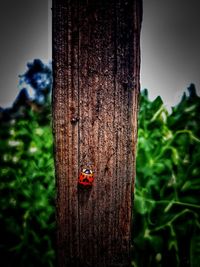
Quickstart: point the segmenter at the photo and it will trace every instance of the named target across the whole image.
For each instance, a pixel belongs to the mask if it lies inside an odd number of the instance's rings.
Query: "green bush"
[[[153,101],[148,100],[148,91],[146,89],[141,96],[141,103],[140,107],[138,136],[136,182],[134,210],[134,255],[133,266],[142,267],[150,266],[154,267],[159,266],[184,266],[197,267],[200,263],[200,222],[199,213],[200,171],[199,167],[200,163],[200,118],[199,114],[200,108],[200,98],[196,95],[194,85],[191,85],[189,89],[189,96],[184,95],[181,102],[174,108],[171,114],[168,113],[160,97],[158,97]]]
[[[142,92],[140,106],[137,155],[137,172],[134,208],[134,226],[133,245],[134,249],[132,265],[136,267],[164,267],[169,265],[195,267],[199,266],[200,244],[199,194],[200,184],[199,174],[200,154],[200,133],[199,129],[200,121],[200,99],[195,93],[194,86],[190,86],[190,96],[184,95],[181,102],[174,108],[171,114],[168,113],[160,97],[153,101],[149,100],[147,90]],[[22,266],[55,266],[55,184],[53,163],[50,102],[41,106],[35,101],[26,101],[26,108],[22,105],[16,109],[1,113],[0,142],[0,160],[1,164],[0,175],[0,257],[1,267]]]
[[[27,108],[23,117],[16,118],[6,121],[1,121],[0,136],[0,160],[1,164],[0,175],[1,182],[0,187],[0,261],[2,267],[7,266],[54,266],[54,260],[55,256],[54,249],[54,242],[55,222],[54,209],[55,185],[52,152],[52,138],[50,124],[50,118],[42,119],[43,113],[39,113]]]

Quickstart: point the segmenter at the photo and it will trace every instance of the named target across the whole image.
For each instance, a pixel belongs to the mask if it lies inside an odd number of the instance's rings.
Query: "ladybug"
[[[91,187],[93,183],[94,179],[94,174],[92,170],[90,169],[83,169],[79,176],[78,185],[82,187]]]

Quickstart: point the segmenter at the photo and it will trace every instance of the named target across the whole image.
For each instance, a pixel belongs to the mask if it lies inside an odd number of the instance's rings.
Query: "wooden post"
[[[142,0],[53,0],[53,73],[54,77],[53,98],[53,122],[57,195],[57,254],[59,267],[90,267],[101,267],[130,266],[131,217],[135,170],[135,151],[137,131],[137,120],[139,85],[140,57],[140,35],[142,11]],[[82,168],[91,168],[94,172],[94,183],[91,189],[81,189],[77,187],[78,178]]]

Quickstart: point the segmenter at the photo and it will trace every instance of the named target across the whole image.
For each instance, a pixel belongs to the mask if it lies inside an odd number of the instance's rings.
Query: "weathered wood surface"
[[[139,44],[142,12],[140,0],[103,0],[99,1],[85,0],[53,0],[53,73],[54,77],[53,100],[53,128],[54,134],[57,195],[57,251],[59,267],[85,266],[99,267],[130,266],[130,250],[132,193],[134,185],[135,167],[135,147],[136,143],[140,61],[140,48]],[[78,189],[77,184],[79,174],[83,167],[91,167],[95,172],[95,181],[92,189],[84,190]]]

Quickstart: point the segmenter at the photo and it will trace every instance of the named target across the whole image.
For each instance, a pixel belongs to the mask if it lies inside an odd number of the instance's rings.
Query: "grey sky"
[[[48,5],[48,0],[19,0],[15,1],[9,0],[0,0],[0,30],[1,34],[0,51],[0,106],[5,107],[10,106],[15,98],[19,91],[17,87],[18,83],[18,75],[23,74],[26,70],[26,65],[28,61],[31,61],[35,58],[39,58],[48,63],[51,58],[51,33],[49,32]]]
[[[200,44],[200,30],[199,26],[200,22],[200,18],[199,14],[200,8],[200,1],[198,0],[144,0],[144,8],[141,45],[142,56],[141,65],[141,82],[142,88],[148,88],[151,97],[155,97],[160,94],[163,98],[167,105],[175,105],[180,99],[183,93],[183,90],[187,88],[191,82],[195,83],[199,95],[200,85],[200,77],[199,73],[200,67],[200,54],[199,50]]]
[[[141,62],[141,88],[148,88],[151,98],[161,95],[167,106],[175,105],[179,101],[184,89],[188,87],[191,82],[195,83],[199,93],[200,88],[200,77],[199,73],[200,65],[200,55],[199,51],[200,43],[200,31],[199,26],[200,18],[199,14],[200,8],[200,0],[144,0],[144,9],[142,29],[141,48],[142,55]],[[51,21],[50,12],[51,0],[20,0],[16,1],[6,0],[0,1],[0,30],[1,34],[0,51],[0,106],[5,107],[11,105],[19,90],[17,87],[19,74],[23,74],[26,70],[26,63],[36,58],[40,58],[47,64],[51,58]]]

